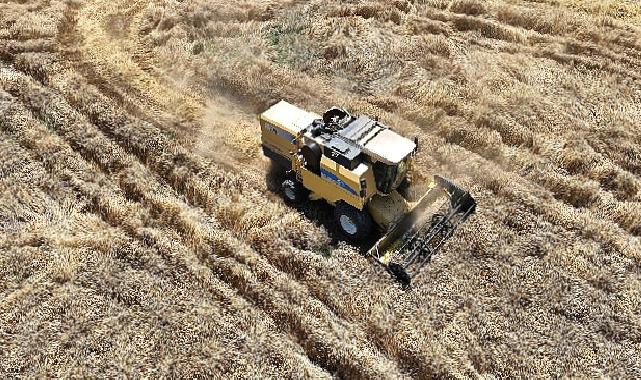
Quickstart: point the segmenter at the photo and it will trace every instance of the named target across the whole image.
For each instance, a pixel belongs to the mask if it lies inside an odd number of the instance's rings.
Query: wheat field
[[[632,0],[393,0],[322,1],[194,0],[0,0],[0,375],[4,377],[404,378],[551,377],[641,378],[641,4]],[[354,112],[375,115],[405,135],[421,138],[416,167],[422,176],[441,173],[468,187],[479,202],[478,210],[415,281],[411,290],[405,290],[359,251],[337,237],[329,209],[316,201],[298,210],[285,205],[277,191],[280,176],[262,156],[256,114],[281,98],[318,113],[335,104]]]

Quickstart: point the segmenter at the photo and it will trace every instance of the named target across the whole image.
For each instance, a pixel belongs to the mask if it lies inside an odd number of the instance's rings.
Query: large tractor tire
[[[294,177],[296,176],[288,176],[288,178],[283,181],[281,185],[284,197],[286,202],[292,205],[299,205],[308,199],[309,191],[305,188],[303,184]]]
[[[373,221],[370,215],[367,211],[361,211],[346,203],[341,202],[336,205],[335,212],[336,221],[340,231],[346,238],[352,242],[361,242],[369,236],[373,228]]]

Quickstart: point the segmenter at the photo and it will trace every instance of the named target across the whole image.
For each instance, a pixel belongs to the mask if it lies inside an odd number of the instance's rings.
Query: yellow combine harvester
[[[476,202],[468,192],[445,178],[436,175],[427,193],[414,202],[408,194],[412,176],[412,159],[417,149],[417,142],[403,137],[375,119],[365,116],[354,117],[341,108],[333,107],[321,115],[308,112],[282,100],[258,116],[262,132],[262,147],[265,155],[288,170],[289,176],[282,184],[283,194],[290,203],[298,204],[310,199],[322,199],[335,206],[336,223],[343,234],[352,242],[361,242],[374,232],[375,225],[383,232],[383,236],[368,252],[403,283],[409,285],[411,280],[452,235],[457,226],[465,221],[475,210]]]

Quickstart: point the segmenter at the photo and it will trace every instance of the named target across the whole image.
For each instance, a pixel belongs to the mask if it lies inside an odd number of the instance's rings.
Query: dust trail
[[[194,152],[217,163],[230,167],[238,167],[246,165],[257,166],[263,161],[260,149],[260,130],[254,115],[248,113],[231,100],[223,97],[209,98],[204,107],[203,117],[200,122],[201,126],[194,144]]]

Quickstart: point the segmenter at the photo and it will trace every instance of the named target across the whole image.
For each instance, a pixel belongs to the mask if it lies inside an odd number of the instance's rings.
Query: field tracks
[[[71,137],[77,131],[81,131],[84,133],[89,133],[89,135],[84,136],[81,138],[79,137],[71,140],[72,143],[85,144],[92,140],[89,136],[93,135],[95,137],[100,135],[100,133],[96,134],[96,132],[91,132],[92,130],[87,123],[87,127],[81,129],[77,128],[78,123],[83,123],[81,119],[73,122],[74,118],[73,116],[74,112],[70,108],[65,111],[62,111],[62,114],[70,115],[64,119],[64,122],[58,121],[56,119],[57,114],[51,114],[47,115],[47,112],[52,112],[48,108],[44,108],[44,103],[38,104],[38,97],[31,96],[32,102],[32,107],[36,107],[36,113],[40,113],[44,112],[43,116],[44,120],[48,123],[52,123],[64,133],[69,133]],[[100,164],[108,173],[113,171],[113,174],[116,174],[126,166],[123,162],[118,163],[118,160],[114,161],[113,162],[112,157],[122,156],[124,154],[122,152],[118,153],[118,150],[113,147],[109,141],[98,143],[92,143],[91,145],[95,151],[85,151],[87,158],[91,159]],[[227,277],[228,281],[233,285],[238,286],[242,286],[245,291],[249,291],[247,287],[248,284],[247,281],[253,281],[247,279],[243,280],[230,268],[228,272],[227,271],[227,275],[232,277]],[[262,297],[267,297],[267,299],[274,297],[270,294],[274,293],[274,290],[267,287],[262,291],[261,295],[253,294],[255,301],[257,296],[262,298],[258,299],[263,299]],[[31,86],[39,86],[34,83],[29,84],[28,79],[22,79],[28,82],[22,82],[20,86],[14,86],[12,91],[23,91],[20,89],[27,89]],[[240,254],[235,251],[242,246],[241,242],[238,248],[224,248],[224,251],[218,251],[218,254],[225,252],[234,252],[234,256]],[[272,274],[275,269],[266,269],[261,272],[266,276],[264,279],[265,280],[272,278],[271,272]],[[68,106],[62,106],[63,102],[59,99],[52,104],[61,104],[62,110]],[[176,181],[180,184],[183,179],[179,178],[170,178],[170,180]],[[188,237],[184,241],[192,242],[194,236],[193,234]],[[251,253],[250,257],[254,256],[254,259],[250,259],[250,262],[258,259],[260,263],[260,258]],[[293,311],[291,312],[286,312],[291,316],[287,318],[297,318]],[[290,281],[288,279],[287,282],[280,286],[282,287],[287,288],[291,285],[285,284]],[[279,303],[270,302],[272,308],[273,307],[279,304]],[[110,114],[117,114],[117,110],[111,110]],[[171,220],[173,225],[175,217],[172,216],[168,219]],[[241,257],[243,256],[236,256],[240,257],[241,263],[247,260]],[[31,95],[25,94],[21,96],[26,96],[28,100]],[[351,371],[353,370],[344,368],[343,367],[343,371]],[[100,99],[100,101],[108,102],[108,99]],[[131,139],[126,146],[131,147]],[[168,167],[161,164],[158,166],[167,168]],[[209,198],[210,205],[213,198]],[[43,94],[41,90],[35,91],[37,93],[39,91]],[[108,129],[104,129],[108,132],[111,131]],[[126,136],[119,136],[121,139]],[[258,301],[260,305],[263,301]],[[204,187],[199,186],[200,190]],[[134,199],[140,197],[134,196]],[[194,225],[192,223],[191,227],[192,229]],[[135,189],[132,193],[136,193]],[[106,148],[108,151],[104,152]],[[183,234],[185,230],[183,227]],[[159,136],[156,133],[155,136]],[[100,153],[101,151],[106,153]],[[308,335],[302,335],[303,337]],[[316,355],[320,355],[317,352]],[[364,368],[366,366],[360,366]],[[343,364],[346,365],[351,365],[349,364]],[[103,120],[103,125],[105,125]],[[130,127],[132,125],[127,125]],[[146,157],[147,152],[145,152]],[[101,159],[103,161],[101,164]],[[220,246],[220,243],[217,244]],[[97,120],[98,122],[101,120]],[[198,241],[197,239],[194,241]],[[282,282],[283,280],[279,280]],[[377,362],[380,360],[379,358]],[[247,252],[250,253],[251,251]]]
[[[33,67],[29,61],[29,57],[17,57],[17,63],[28,69],[28,73],[39,74],[35,77],[41,81],[45,79],[45,74],[37,71]],[[103,165],[101,166],[107,173],[112,174],[117,174],[122,168],[121,163],[115,162],[102,162]],[[87,154],[86,159],[98,160],[99,164],[101,159],[106,159],[113,152],[105,152],[103,149],[104,154],[102,154],[98,151],[88,153],[85,151]],[[137,198],[138,196],[135,189],[125,188],[125,190],[128,190],[130,195],[133,195],[133,199]],[[68,24],[63,24],[64,26],[63,30],[73,30]],[[198,194],[198,191],[202,191],[203,187],[201,185],[200,189],[196,189],[195,194]],[[73,20],[73,16],[67,16],[66,19],[69,20]],[[48,121],[56,120],[56,116],[53,116],[54,117]],[[59,62],[58,58],[52,57],[54,58],[54,62],[58,61]],[[66,127],[61,125],[59,128],[64,128]],[[106,165],[116,165],[114,166],[104,166]],[[68,128],[67,131],[71,131]],[[73,141],[71,141],[73,145]]]
[[[163,373],[185,377],[267,373],[274,377],[404,378],[510,376],[516,373],[538,376],[634,377],[639,341],[638,307],[641,218],[641,140],[638,136],[641,46],[636,30],[621,14],[594,16],[572,10],[571,2],[508,2],[470,0],[326,2],[193,0],[189,2],[39,0],[0,3],[0,226],[10,233],[0,237],[0,305],[0,348],[0,374],[9,367],[37,377],[69,376],[88,377]],[[253,114],[279,98],[316,111],[334,105],[376,116],[408,136],[419,136],[422,145],[416,160],[421,174],[442,173],[471,188],[480,205],[476,213],[407,293],[402,291],[350,245],[330,243],[326,229],[267,192],[257,137]],[[84,362],[100,368],[96,374]]]
[[[93,199],[93,209],[112,225],[122,227],[128,235],[137,240],[132,250],[125,250],[133,253],[148,249],[150,244],[165,256],[169,255],[169,265],[167,269],[173,274],[183,266],[191,272],[190,276],[202,277],[201,264],[190,263],[190,258],[193,253],[188,253],[189,249],[164,240],[171,239],[171,235],[166,237],[164,232],[147,227],[136,220],[142,209],[133,200],[124,198],[120,189],[110,187],[110,182],[101,181],[104,189],[91,188],[92,182],[84,182],[82,178],[70,177],[72,185],[77,188],[81,196]],[[47,141],[47,138],[38,138],[37,134],[29,138],[22,136],[22,143],[41,154],[41,159],[54,161],[54,167],[63,168],[76,167],[80,172],[91,173],[92,167],[81,161],[75,164],[68,162],[55,162],[55,158],[46,149],[50,147],[65,150],[64,145],[58,141],[49,147],[41,145],[40,141]],[[209,288],[220,298],[223,303],[232,303],[232,295],[238,291],[223,290],[223,294],[219,289],[226,289],[222,284],[211,283],[211,280],[199,279],[210,283]],[[12,115],[29,114],[26,109],[17,108]],[[31,119],[29,124],[37,126],[37,121]],[[20,118],[17,125],[21,125],[26,118]],[[27,136],[35,132],[31,130],[26,132]],[[20,134],[19,130],[15,129],[11,132]],[[40,133],[47,133],[40,126]],[[130,205],[123,209],[121,204]],[[135,255],[130,259],[137,260]],[[9,120],[12,112],[8,112]],[[72,150],[68,145],[66,150]],[[182,278],[175,281],[184,281]],[[96,176],[90,173],[90,177]],[[149,217],[143,213],[143,217]],[[103,185],[107,185],[106,190]],[[211,273],[210,269],[206,270]]]
[[[236,179],[222,178],[217,175],[203,183],[181,168],[179,174],[161,172],[167,167],[164,163],[147,162],[152,166],[156,165],[156,172],[181,193],[186,194],[193,204],[199,205],[208,213],[215,212],[223,226],[233,231],[242,226],[242,230],[238,231],[239,238],[244,239],[249,238],[253,247],[279,269],[291,273],[296,268],[303,268],[315,262],[289,253],[289,248],[285,244],[272,241],[269,237],[275,235],[291,241],[295,246],[307,247],[316,240],[312,235],[313,228],[307,236],[299,236],[300,227],[296,227],[291,233],[282,228],[282,219],[268,218],[267,223],[262,216],[258,221],[262,227],[257,229],[253,226],[255,222],[254,213],[249,213],[249,220],[239,223],[239,217],[248,211],[234,209],[240,204],[252,204],[253,208],[264,203],[262,195],[255,190],[262,191],[262,186],[252,187],[243,182],[241,178]],[[114,119],[106,115],[119,115],[120,111],[115,109],[123,103],[113,104],[112,100],[104,98],[102,94],[94,91],[89,95],[98,98],[89,104],[80,98],[74,105],[85,112],[95,125],[99,126],[116,141],[124,141],[124,134],[118,136],[120,129],[113,128],[114,124],[123,123],[123,133],[128,128],[141,130],[150,137],[159,135],[146,120],[142,122],[133,115],[122,115]],[[161,147],[151,147],[148,151],[140,145],[131,144],[132,141],[125,147],[142,160],[152,157],[159,157],[169,151],[177,151],[170,147],[164,148],[161,139],[154,137]],[[324,290],[325,286],[316,286],[316,280],[305,282],[312,285],[311,289],[313,296],[325,303],[336,315],[347,315],[337,308],[331,300],[335,293],[330,289]],[[173,166],[177,163],[189,167],[200,177],[204,167],[192,156],[187,155],[179,149],[172,162]],[[234,188],[236,194],[240,188],[243,196],[246,188],[251,201],[245,202],[230,194],[228,199],[232,199],[232,205],[220,202],[221,196],[220,189],[227,193],[227,186]],[[339,289],[338,278],[327,283],[334,289]],[[104,109],[87,109],[88,104],[105,105]],[[326,273],[320,264],[315,264],[317,273]],[[280,206],[277,214],[267,211],[261,214],[280,215]],[[214,197],[207,188],[219,191]],[[292,223],[300,223],[299,217],[292,219]],[[268,204],[265,210],[269,210],[272,206]],[[219,199],[215,203],[211,202],[215,198]],[[152,141],[151,137],[146,141]],[[226,177],[232,177],[227,173]]]

